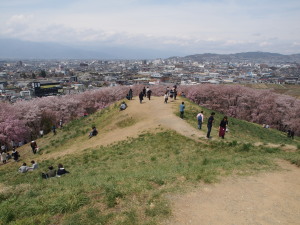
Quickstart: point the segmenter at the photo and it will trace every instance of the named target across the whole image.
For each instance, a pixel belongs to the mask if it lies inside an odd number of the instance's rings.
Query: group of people
[[[0,155],[0,159],[3,164],[5,164],[11,159],[12,159],[16,162],[18,161],[20,156],[18,152],[14,146],[11,154],[10,154],[7,149],[1,148]]]
[[[57,176],[60,176],[64,174],[69,173],[64,167],[62,164],[58,164],[58,168],[56,171],[53,166],[49,166],[48,169],[48,171],[44,173],[42,173],[42,178],[46,179],[49,178]],[[35,170],[39,168],[38,163],[33,160],[31,162],[32,166],[30,167],[24,162],[20,168],[19,168],[18,172],[22,173],[26,173],[26,172]]]
[[[225,136],[225,134],[228,130],[227,125],[228,127],[228,117],[226,116],[224,116],[219,125],[219,138],[220,136],[223,140]],[[215,119],[214,118],[215,114],[213,111],[208,119],[207,126],[207,133],[206,137],[209,138],[211,138],[210,134],[211,134],[212,127]],[[202,112],[202,119],[203,117],[203,110]],[[198,122],[199,124],[199,119]],[[202,121],[203,123],[203,120]]]
[[[219,125],[219,138],[220,136],[223,140],[225,136],[225,135],[228,130],[228,117],[226,116],[224,116]],[[211,136],[210,136],[213,125],[215,119],[214,118],[215,114],[213,111],[208,119],[207,126],[207,133],[206,137],[209,138],[211,138]],[[197,118],[198,125],[198,129],[202,130],[202,125],[204,121],[204,115],[202,110],[201,112],[197,114],[196,118]]]
[[[146,88],[145,86],[139,94],[139,100],[142,105],[142,101],[144,100],[144,97],[146,97],[150,100],[151,99],[152,91],[149,87]]]
[[[164,103],[166,103],[167,105],[169,97],[172,99],[174,98],[175,101],[177,97],[177,85],[174,85],[172,89],[169,89],[169,87],[167,87],[164,95]]]
[[[58,168],[56,171],[53,166],[49,166],[48,169],[48,171],[44,173],[42,173],[42,178],[47,179],[53,177],[59,177],[67,173],[69,173],[69,171],[65,170],[64,166],[62,164],[58,164]]]
[[[24,162],[20,168],[19,168],[18,172],[23,173],[25,173],[29,171],[34,171],[32,170],[38,169],[38,163],[33,160],[31,162],[32,166],[31,167],[27,166],[28,165]]]

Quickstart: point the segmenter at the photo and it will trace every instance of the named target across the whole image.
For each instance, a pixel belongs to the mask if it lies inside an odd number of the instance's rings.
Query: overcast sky
[[[65,44],[99,48],[103,46],[118,46],[135,47],[175,51],[187,54],[203,53],[207,52],[216,53],[231,53],[251,51],[266,51],[287,54],[300,53],[300,0],[294,0],[189,0],[49,0],[0,0],[0,37],[43,42],[55,42]]]

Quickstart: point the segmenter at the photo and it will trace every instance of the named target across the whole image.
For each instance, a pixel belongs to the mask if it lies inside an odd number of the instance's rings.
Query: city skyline
[[[300,18],[300,1],[290,0],[284,2],[277,0],[273,1],[267,0],[260,1],[254,0],[245,2],[234,0],[210,0],[196,1],[190,0],[186,1],[178,0],[170,1],[138,0],[119,0],[105,1],[85,0],[61,1],[55,0],[51,1],[35,0],[12,0],[7,2],[1,1],[0,18],[3,24],[0,29],[0,39],[13,39],[43,43],[55,43],[88,50],[98,51],[115,48],[134,49],[147,52],[149,50],[160,52],[156,54],[172,56],[176,54],[180,56],[207,52],[225,54],[252,51],[262,51],[286,54],[293,54],[300,53],[300,26],[298,22]]]

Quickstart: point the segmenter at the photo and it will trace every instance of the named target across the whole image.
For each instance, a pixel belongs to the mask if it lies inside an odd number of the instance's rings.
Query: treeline
[[[90,114],[104,108],[117,101],[125,98],[130,88],[127,86],[118,86],[88,91],[80,94],[52,97],[36,98],[30,101],[19,101],[14,104],[4,103],[0,103],[0,142],[11,145],[11,141],[17,142],[24,141],[29,141],[38,137],[40,130],[44,130],[45,134],[50,132],[52,126],[58,124],[62,118],[65,123],[77,118],[81,117],[85,114]],[[296,135],[300,135],[300,118],[299,114],[300,110],[300,100],[284,95],[275,94],[269,90],[258,90],[235,85],[207,85],[185,86],[180,86],[178,92],[185,92],[187,98],[200,105],[216,111],[221,112],[229,116],[261,124],[267,124],[274,128],[284,131],[288,129],[294,130]],[[153,96],[162,96],[166,90],[166,86],[160,85],[150,86]],[[136,85],[132,87],[133,95],[137,96],[144,86],[142,85]]]
[[[220,85],[200,84],[202,85],[188,86],[181,86],[180,90],[185,92],[187,98],[199,105],[220,112],[229,116],[260,124],[266,124],[273,128],[286,132],[289,129],[293,130],[296,135],[300,136],[300,100],[290,96],[277,94],[269,90],[265,90],[253,89],[237,85]]]

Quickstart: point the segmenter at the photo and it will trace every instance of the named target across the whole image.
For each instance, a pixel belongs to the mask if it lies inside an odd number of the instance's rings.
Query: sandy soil
[[[204,185],[192,192],[181,195],[173,196],[169,196],[173,206],[173,217],[167,221],[165,221],[161,224],[168,225],[216,225],[220,224],[225,225],[260,225],[267,224],[271,225],[282,224],[287,224],[292,225],[300,224],[300,170],[299,168],[284,161],[280,161],[279,164],[284,170],[271,173],[260,174],[255,176],[239,177],[233,177],[227,178],[217,184]]]

